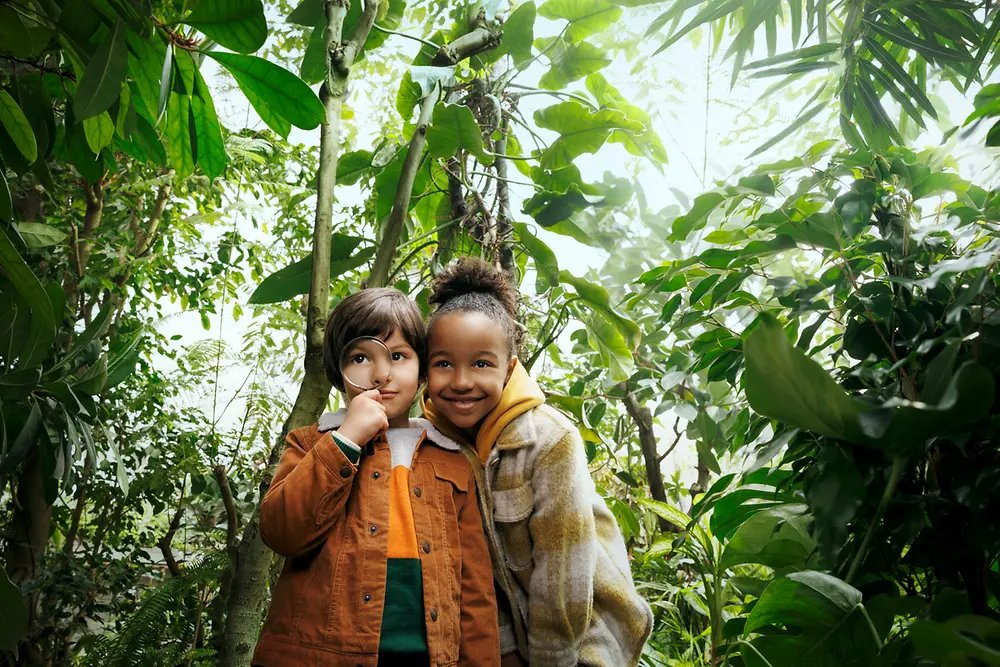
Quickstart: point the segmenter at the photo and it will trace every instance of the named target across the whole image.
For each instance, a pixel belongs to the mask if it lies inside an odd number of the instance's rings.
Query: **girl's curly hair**
[[[518,307],[520,299],[519,293],[502,271],[481,259],[472,257],[463,257],[434,278],[429,303],[436,306],[430,321],[428,331],[437,319],[451,313],[460,312],[479,312],[500,323],[508,340],[509,354],[516,355],[519,350],[522,332],[517,323]]]

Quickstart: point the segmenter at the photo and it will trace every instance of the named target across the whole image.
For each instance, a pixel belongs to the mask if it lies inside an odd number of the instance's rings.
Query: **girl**
[[[421,400],[425,415],[440,430],[468,443],[475,451],[479,498],[484,512],[497,584],[507,599],[501,599],[501,651],[504,664],[518,664],[515,650],[534,667],[586,665],[617,667],[636,664],[652,626],[652,611],[633,586],[625,545],[613,516],[597,492],[587,467],[583,442],[576,428],[560,412],[544,404],[544,395],[517,360],[520,331],[516,322],[518,294],[500,271],[480,260],[466,258],[437,277],[430,302],[436,306],[429,325],[428,386]]]
[[[262,666],[335,665],[366,667],[381,665],[480,665],[492,667],[499,663],[497,614],[486,540],[474,491],[475,477],[457,444],[425,421],[407,416],[426,373],[425,328],[417,305],[396,289],[367,289],[346,298],[332,312],[325,331],[324,350],[327,376],[349,402],[348,410],[322,416],[318,424],[291,431],[279,467],[261,505],[260,526],[263,542],[286,559],[252,663]],[[363,391],[345,383],[339,360],[360,364],[372,363],[352,342],[359,337],[379,337],[391,353],[390,379],[380,378],[378,389]]]

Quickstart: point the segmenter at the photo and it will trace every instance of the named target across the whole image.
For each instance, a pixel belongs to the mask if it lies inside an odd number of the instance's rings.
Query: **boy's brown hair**
[[[337,390],[344,392],[344,383],[339,361],[344,349],[353,339],[363,336],[386,337],[394,330],[398,329],[403,337],[418,355],[421,379],[426,377],[427,368],[426,349],[426,328],[421,314],[415,303],[403,293],[393,288],[368,288],[357,292],[341,300],[331,313],[325,328],[324,343],[324,364],[327,377]]]

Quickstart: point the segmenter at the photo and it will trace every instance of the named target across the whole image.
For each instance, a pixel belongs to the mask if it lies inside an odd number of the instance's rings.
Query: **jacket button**
[[[376,472],[373,472],[373,478],[376,479],[376,480],[380,478],[380,474],[378,471],[374,471]]]
[[[370,602],[371,598],[371,595],[366,593],[366,594],[363,595],[363,601],[366,603]]]
[[[422,546],[424,552],[429,554],[431,550],[431,546],[430,546],[429,542],[425,541]]]
[[[347,465],[343,465],[340,470],[340,473],[343,478],[348,478],[352,475],[352,470],[351,466]]]
[[[375,535],[378,531],[378,527],[375,525],[371,525],[369,528],[369,532],[373,535]]]
[[[421,498],[421,491],[420,487],[415,487],[414,490],[414,495],[419,498],[420,496]]]
[[[437,608],[432,608],[430,612],[430,617],[432,621],[436,621],[438,617],[438,613],[436,609]]]

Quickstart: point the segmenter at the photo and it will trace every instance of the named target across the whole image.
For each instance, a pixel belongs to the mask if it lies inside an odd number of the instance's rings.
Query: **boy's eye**
[[[368,360],[366,356],[362,354],[355,354],[350,357],[350,363],[355,364],[363,364]]]
[[[401,352],[393,352],[392,355],[392,360],[395,361],[399,361],[406,358],[405,354]]]

